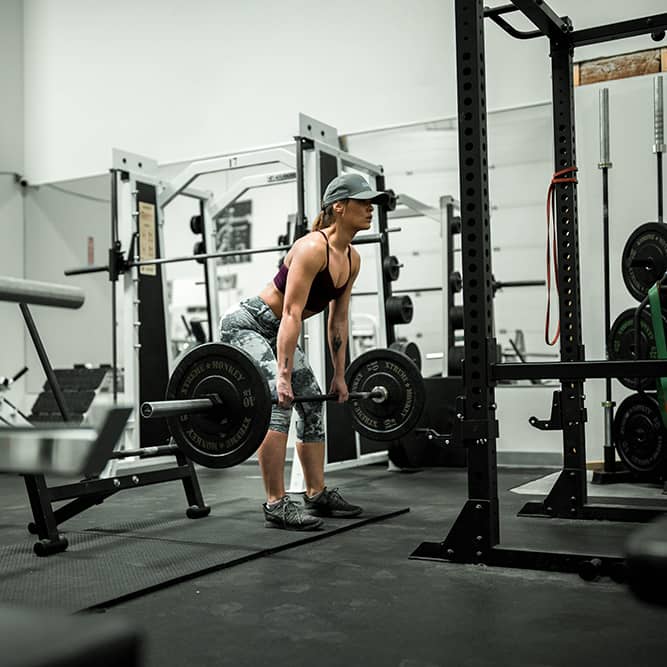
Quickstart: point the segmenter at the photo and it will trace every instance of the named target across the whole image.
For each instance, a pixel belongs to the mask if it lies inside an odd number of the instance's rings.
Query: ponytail
[[[333,205],[330,205],[320,210],[312,225],[311,231],[319,231],[328,227],[333,223],[335,219],[335,215],[333,209]]]
[[[333,203],[326,207],[322,208],[312,224],[311,231],[318,231],[327,228],[333,224],[337,218],[333,208]],[[346,199],[341,201],[347,201]]]

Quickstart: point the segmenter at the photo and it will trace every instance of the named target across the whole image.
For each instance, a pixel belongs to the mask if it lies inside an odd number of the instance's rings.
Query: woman
[[[321,516],[357,517],[363,509],[345,501],[337,489],[327,489],[324,480],[324,463],[325,453],[322,403],[295,403],[299,416],[296,449],[302,466],[306,488],[303,506],[291,500],[285,491],[284,470],[292,401],[295,397],[322,393],[298,342],[302,321],[329,307],[328,338],[334,373],[329,392],[338,393],[338,402],[345,402],[349,396],[344,377],[350,294],[360,268],[360,255],[351,245],[356,232],[370,228],[374,204],[386,200],[386,194],[371,189],[365,179],[357,174],[345,174],[332,180],[325,191],[321,210],[310,233],[295,241],[273,281],[256,296],[242,301],[238,309],[224,316],[221,323],[221,341],[242,348],[257,360],[279,405],[273,407],[269,429],[257,453],[268,500],[262,505],[267,526],[293,530],[314,530],[322,525]]]

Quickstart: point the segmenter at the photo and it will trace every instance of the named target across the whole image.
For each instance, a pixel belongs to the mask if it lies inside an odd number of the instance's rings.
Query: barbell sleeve
[[[179,450],[178,445],[161,445],[159,446],[152,446],[135,449],[119,450],[112,453],[109,459],[123,459],[132,457],[145,458],[149,458],[167,455],[175,455]]]
[[[203,398],[199,399],[172,400],[149,402],[144,402],[141,406],[141,413],[144,418],[149,419],[184,415],[191,414],[200,414],[208,412],[219,405],[213,398]]]

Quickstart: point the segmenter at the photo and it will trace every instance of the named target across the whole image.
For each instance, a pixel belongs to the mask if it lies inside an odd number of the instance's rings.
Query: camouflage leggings
[[[277,397],[276,388],[277,366],[276,351],[277,335],[280,321],[266,303],[257,296],[242,300],[239,307],[223,315],[220,327],[221,342],[241,348],[256,360],[268,383],[273,398]],[[299,417],[297,424],[297,439],[302,442],[324,442],[323,407],[322,403],[300,403],[294,405]],[[319,386],[301,348],[298,345],[295,351],[292,375],[292,389],[295,395],[321,394]],[[288,434],[291,416],[291,408],[287,409],[273,405],[269,429]]]

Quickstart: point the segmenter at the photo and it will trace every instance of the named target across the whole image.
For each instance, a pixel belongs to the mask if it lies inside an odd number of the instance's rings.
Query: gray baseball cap
[[[387,193],[378,191],[371,188],[363,176],[355,173],[346,173],[335,178],[329,183],[325,191],[322,202],[322,208],[325,208],[334,202],[346,199],[371,200],[373,204],[385,203],[388,199]]]

